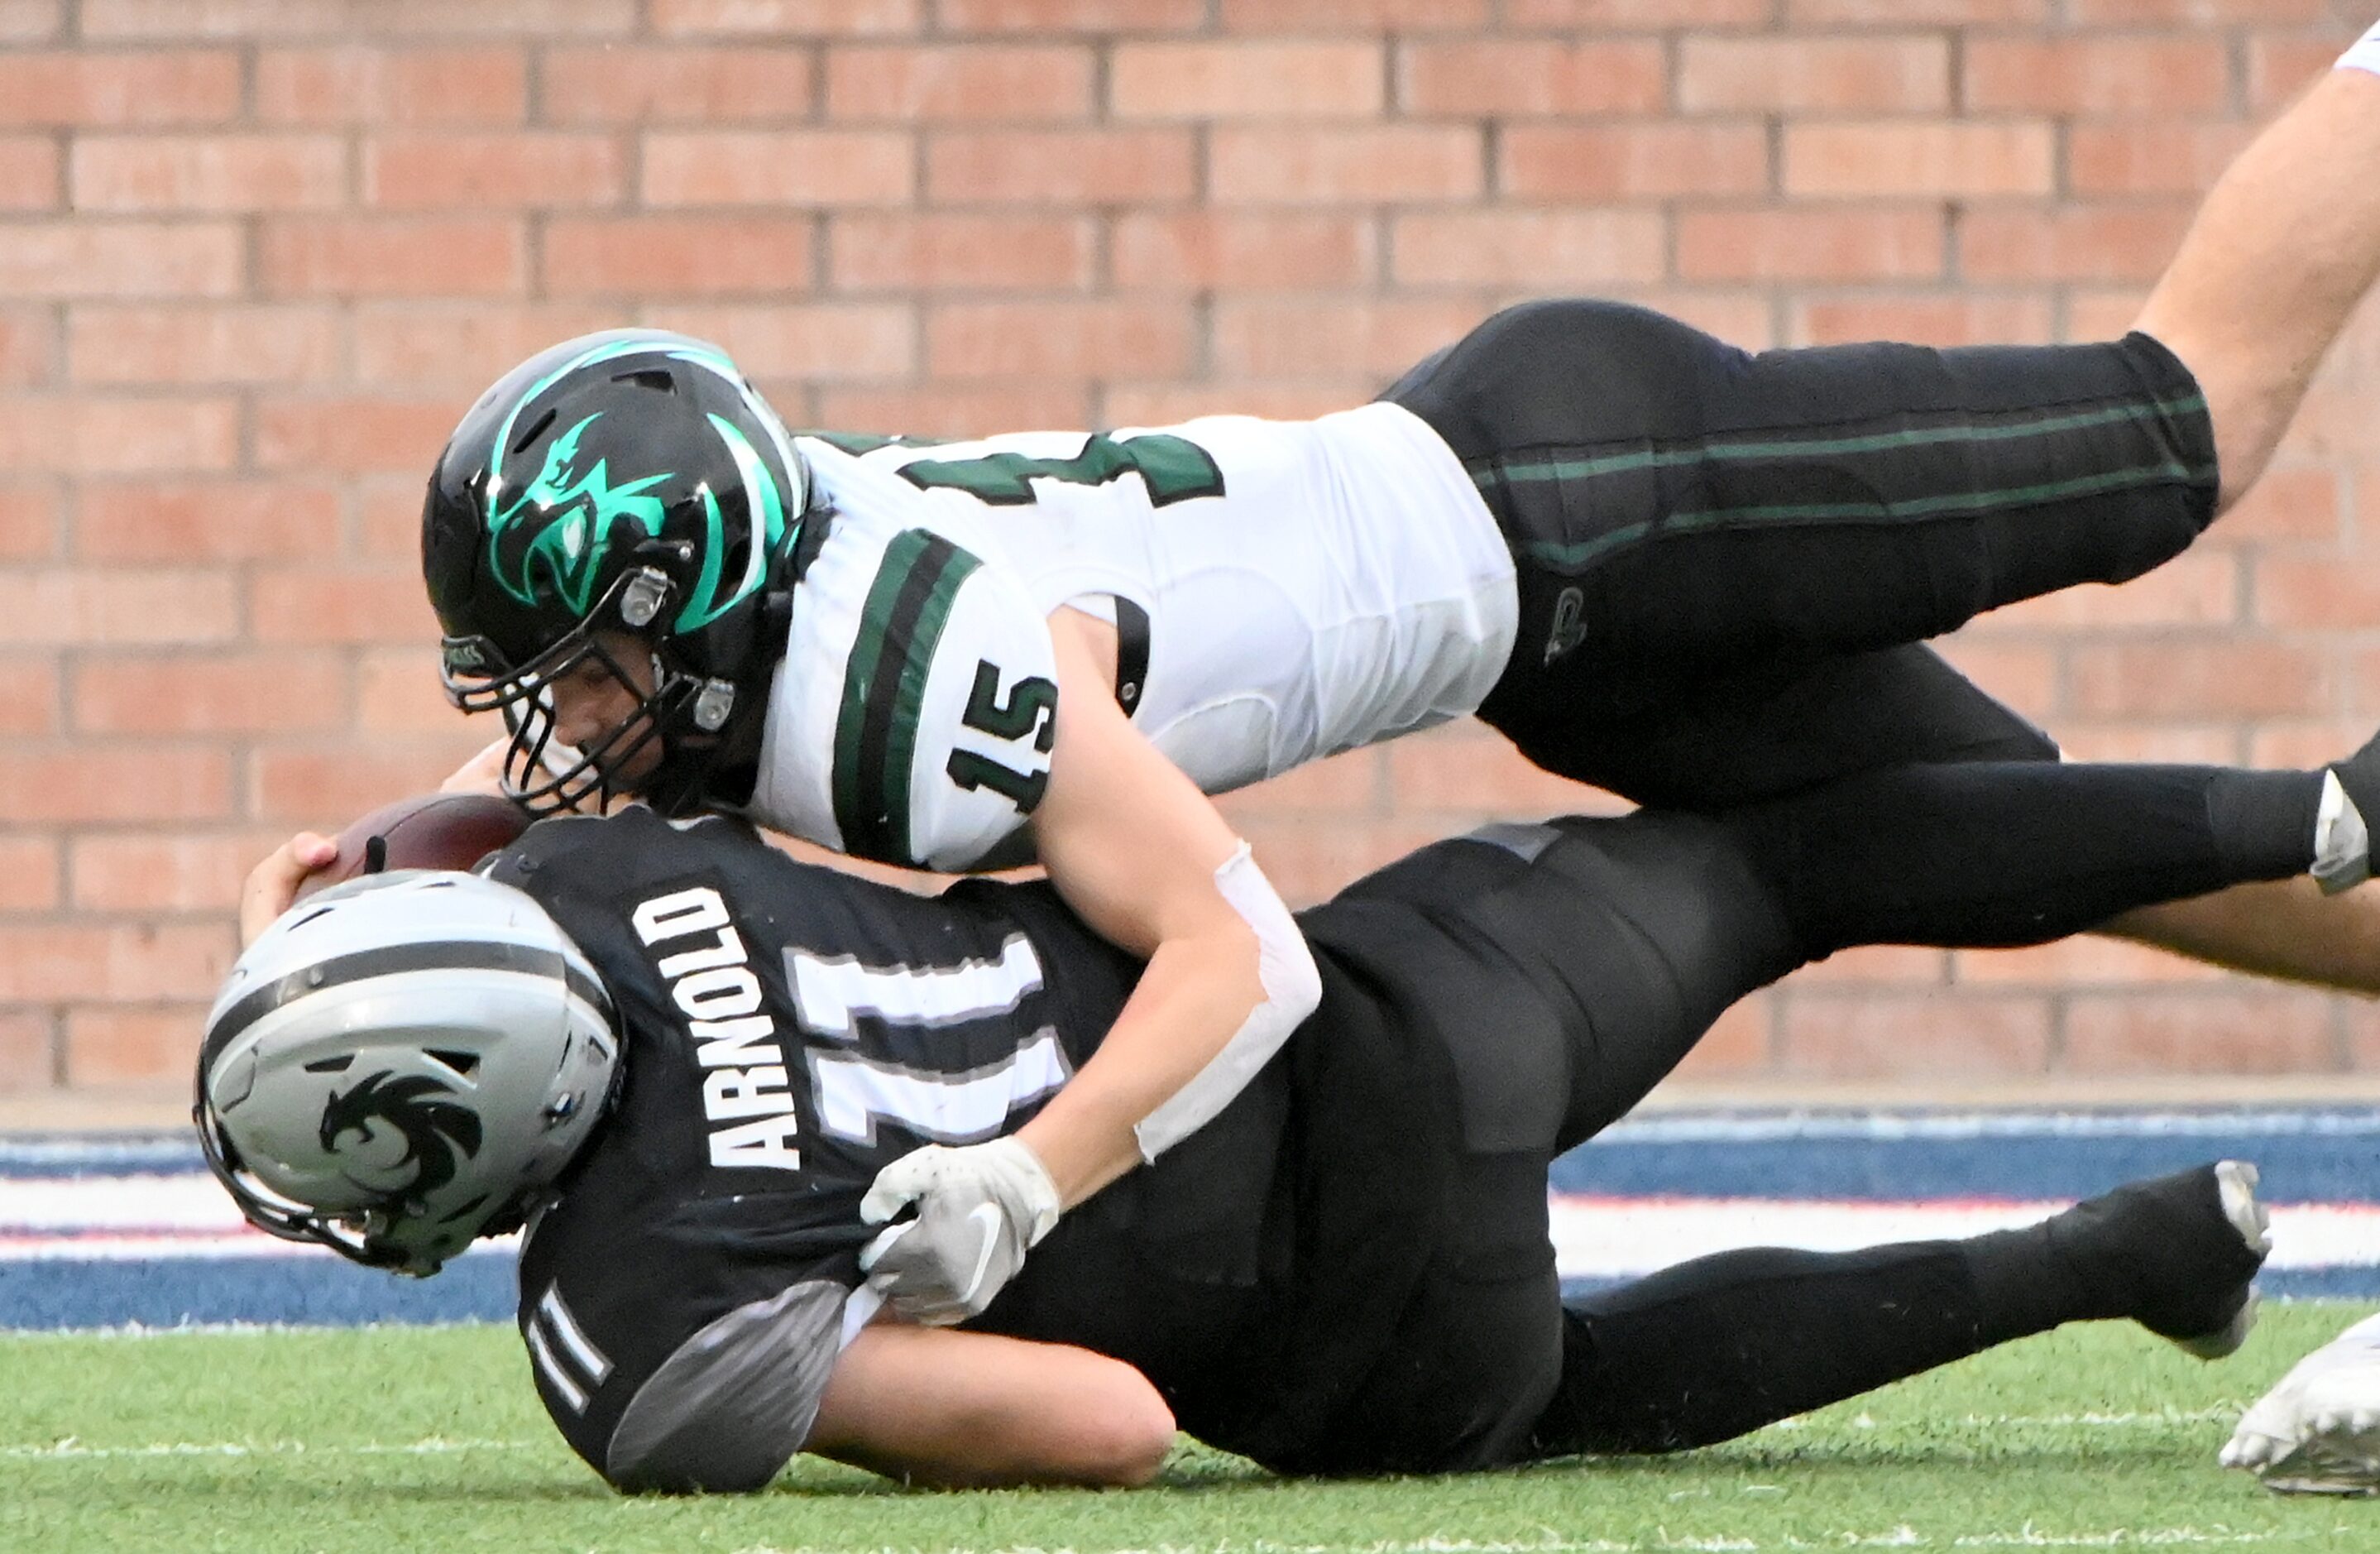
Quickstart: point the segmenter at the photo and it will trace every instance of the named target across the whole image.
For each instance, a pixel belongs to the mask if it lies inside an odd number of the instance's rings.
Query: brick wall
[[[501,368],[554,337],[631,320],[697,331],[731,346],[797,422],[936,431],[1168,420],[1220,407],[1297,416],[1347,404],[1506,299],[1581,290],[1651,301],[1749,346],[1865,337],[2042,340],[2119,330],[2225,157],[2365,20],[2361,0],[0,0],[0,1088],[110,1087],[181,1077],[201,1006],[232,953],[231,905],[247,862],[283,835],[429,784],[478,740],[440,701],[412,552],[420,480],[452,420]],[[2370,443],[2380,330],[2362,330],[2330,366],[2265,492],[2198,550],[2141,584],[2009,610],[1952,644],[1961,662],[2085,756],[2301,762],[2347,749],[2380,720],[2380,577],[2356,533],[2380,486]],[[2348,1004],[2221,979],[2147,953],[2085,941],[2027,954],[1854,953],[1732,1014],[1695,1062],[1699,1073],[1901,1075],[2344,1068],[2380,1062],[2380,1023]],[[1311,898],[1401,849],[1478,820],[1593,803],[1466,725],[1307,771],[1230,805],[1290,892]]]

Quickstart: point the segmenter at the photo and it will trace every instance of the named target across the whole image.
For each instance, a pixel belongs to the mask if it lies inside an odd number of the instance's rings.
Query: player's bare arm
[[[1032,824],[1039,857],[1069,907],[1111,942],[1148,959],[1148,969],[1099,1053],[1020,1135],[1041,1156],[1069,1207],[1130,1169],[1142,1157],[1135,1128],[1203,1071],[1265,998],[1257,932],[1219,890],[1216,877],[1240,849],[1241,842],[1209,800],[1132,727],[1107,689],[1105,674],[1069,610],[1051,621],[1066,716],[1060,722],[1049,790]]]
[[[2098,934],[2131,940],[2245,974],[2368,996],[2380,996],[2380,892],[2355,892],[2327,896],[2307,880],[2240,884],[2204,896],[2133,909],[2100,926]]]
[[[1086,1349],[880,1320],[861,1331],[842,1352],[825,1389],[805,1450],[905,1481],[955,1488],[1027,1485],[1139,1486],[1155,1476],[1174,1442],[1175,1419],[1154,1387],[1133,1366]]]
[[[289,909],[309,878],[332,866],[339,856],[335,840],[314,832],[301,830],[250,869],[240,898],[239,928],[242,945],[250,944],[278,917]],[[496,796],[509,796],[502,776],[508,738],[500,738],[488,745],[440,783],[441,794],[482,794]]]
[[[1134,729],[1111,695],[1110,674],[1071,610],[1050,620],[1062,707],[1047,788],[1032,818],[1032,839],[1053,886],[1093,931],[1148,962],[1135,990],[1095,1057],[1014,1138],[957,1149],[927,1148],[892,1164],[879,1179],[863,1210],[880,1220],[927,1196],[917,1220],[888,1232],[866,1264],[897,1309],[912,1319],[953,1323],[980,1312],[1057,1216],[1195,1129],[1230,1099],[1312,1008],[1319,992],[1310,953],[1234,832],[1199,789]],[[987,1205],[996,1217],[981,1231],[968,1222]]]
[[[583,662],[552,686],[558,736],[565,745],[582,738],[600,737],[602,731],[636,719],[643,697],[650,694],[650,671],[641,672],[634,640],[615,634],[607,643],[609,654]],[[291,904],[308,877],[331,865],[337,856],[334,844],[317,833],[301,831],[251,870],[242,897],[240,927],[243,944],[248,943]],[[440,783],[438,792],[511,797],[514,790],[506,779],[506,760],[514,742],[509,733],[493,739]],[[631,756],[647,771],[659,752],[649,746]],[[591,807],[593,795],[588,794],[565,807],[583,810]]]
[[[239,927],[243,945],[253,942],[271,923],[287,910],[303,880],[310,874],[332,864],[337,854],[333,839],[313,832],[299,832],[252,868],[244,885],[240,901]]]

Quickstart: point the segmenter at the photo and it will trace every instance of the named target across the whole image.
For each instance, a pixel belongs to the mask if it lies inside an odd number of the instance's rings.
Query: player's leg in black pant
[[[1563,298],[1502,311],[1386,392],[1446,438],[1502,521],[1524,573],[1523,629],[1515,670],[1543,672],[1566,663],[1590,685],[1626,671],[1737,665],[1878,648],[1941,635],[1983,610],[2081,582],[2129,579],[2186,547],[2214,516],[2215,450],[2204,398],[2182,363],[2146,335],[2111,344],[1945,349],[1875,344],[1748,354],[1657,312],[1609,302]]]
[[[1472,1147],[1559,1152],[1632,1109],[1732,1002],[1801,965],[1857,943],[1895,942],[1974,947],[2038,943],[2085,929],[2133,906],[2305,872],[2314,864],[2324,774],[2203,768],[1984,762],[1889,769],[1713,817],[1647,809],[1621,818],[1500,828],[1426,849],[1367,878],[1304,919],[1311,938],[1362,959],[1400,1005],[1429,1020],[1451,1050]],[[2334,770],[2370,812],[2380,813],[2380,754],[2369,749]]]
[[[1994,606],[2077,583],[2132,577],[2186,547],[2214,515],[2215,450],[2203,398],[2181,363],[2146,335],[2105,345],[1940,350],[1883,344],[1748,354],[1658,313],[1609,302],[1556,299],[1507,310],[1410,373],[1385,395],[1429,422],[1464,461],[1514,547],[1521,619],[1512,664],[1481,712],[1542,766],[1652,802],[1681,803],[1679,795],[1629,786],[1631,769],[1605,770],[1597,759],[1634,747],[1615,724],[1651,718],[1748,675],[1757,694],[1824,660],[1934,637]],[[1912,746],[1898,760],[1934,759]]]
[[[1900,1244],[1835,1255],[1758,1247],[1705,1257],[1564,1305],[1562,1378],[1530,1437],[1525,1456],[1659,1452],[1709,1444],[2071,1320],[2131,1317],[2208,1358],[2232,1352],[2245,1334],[2250,1282],[2265,1252],[2260,1218],[2234,1163],[2128,1185],[2028,1228],[1954,1241]]]
[[[1396,1366],[1374,1378],[1308,1471],[1467,1465],[1581,1446],[1585,1427],[1546,1424],[1583,1386],[1621,1387],[1577,1357],[1580,1315],[1563,1311],[1544,1246],[1542,1171],[1552,1156],[1607,1127],[1671,1070],[1725,1007],[1798,965],[1854,943],[1894,941],[1977,945],[2043,942],[2148,902],[2304,871],[2314,859],[2324,773],[2010,763],[1900,767],[1718,817],[1663,812],[1498,828],[1433,846],[1374,874],[1302,919],[1311,939],[1446,1049],[1466,1180],[1479,1186],[1451,1214],[1441,1256],[1418,1286]],[[2141,1315],[2182,1338],[2222,1326],[2241,1298],[2240,1234],[2204,1204],[2204,1183],[2174,1184],[2062,1222],[2063,1229],[1812,1263],[1799,1254],[1741,1255],[1637,1289],[1645,1307],[1613,1306],[1603,1348],[1650,1378],[1621,1399],[1669,1396],[1677,1376],[1649,1367],[1686,1332],[1744,1328],[1758,1384],[1753,1414],[1655,1419],[1672,1445],[1856,1390],[2038,1327],[2087,1316]],[[2346,789],[2380,814],[2380,755],[2369,748],[2335,769]],[[1795,1290],[1818,1291],[1840,1320],[1805,1322]],[[1800,1354],[1821,1380],[1789,1369]]]
[[[2038,943],[2088,929],[2130,908],[2252,880],[2291,878],[2313,867],[2325,774],[2182,766],[1981,762],[1887,769],[1711,818],[1765,883],[1791,936],[1797,961],[1814,960],[1852,945],[1879,942],[1993,948]],[[2362,786],[2361,764],[2342,763],[2341,771]]]
[[[1925,644],[1912,644],[1868,652],[1756,667],[1685,685],[1641,710],[1582,718],[1548,691],[1546,716],[1528,722],[1524,747],[1536,764],[1648,806],[1708,812],[1779,797],[1859,773],[1909,764],[1978,761],[2058,761],[2059,747],[2046,732],[1974,685]]]

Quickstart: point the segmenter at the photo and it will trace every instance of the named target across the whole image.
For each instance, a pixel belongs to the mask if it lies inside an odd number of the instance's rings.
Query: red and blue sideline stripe
[[[2380,1298],[2380,1108],[2261,1108],[2240,1111],[1889,1112],[1835,1111],[1660,1113],[1630,1120],[1556,1162],[1550,1179],[1552,1232],[1566,1284],[1606,1284],[1732,1245],[1781,1244],[1828,1249],[1967,1234],[2028,1221],[2118,1183],[2228,1156],[2257,1161],[2274,1220],[2275,1252],[2262,1282],[2269,1293]],[[511,1319],[516,1252],[508,1243],[476,1248],[430,1281],[401,1279],[353,1266],[327,1251],[278,1241],[245,1226],[187,1136],[0,1139],[0,1328],[25,1329],[230,1323],[322,1325]]]

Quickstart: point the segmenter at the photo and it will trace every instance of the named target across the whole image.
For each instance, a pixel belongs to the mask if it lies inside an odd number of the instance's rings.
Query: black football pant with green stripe
[[[1512,543],[1519,573],[1520,627],[1511,665],[1479,713],[1540,766],[1649,804],[1704,810],[1773,796],[1852,773],[1918,761],[2055,759],[2055,744],[1921,645],[1989,609],[2083,582],[2120,583],[2186,549],[2214,516],[2217,477],[2211,423],[2194,380],[2170,351],[2137,333],[2116,344],[1945,349],[1884,344],[1747,353],[1656,312],[1616,303],[1555,299],[1510,308],[1414,370],[1384,395],[1430,423],[1464,462]]]

